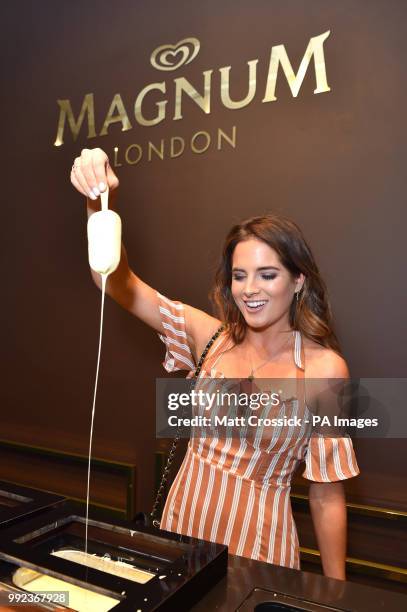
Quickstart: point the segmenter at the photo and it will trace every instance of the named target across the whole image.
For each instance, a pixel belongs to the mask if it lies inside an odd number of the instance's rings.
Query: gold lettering
[[[200,131],[200,132],[195,133],[191,139],[191,147],[192,151],[199,154],[205,152],[208,148],[210,144],[211,140],[209,133],[208,133],[204,131]],[[206,144],[203,148],[199,149],[195,146],[195,142],[200,136],[204,136],[206,139]]]
[[[313,59],[316,83],[314,94],[331,91],[327,81],[326,66],[324,54],[324,43],[330,34],[329,30],[319,35],[311,37],[296,73],[294,71],[284,45],[275,45],[271,49],[265,92],[262,102],[275,101],[278,72],[281,66],[293,97],[297,97],[310,64]],[[90,93],[84,96],[79,116],[74,116],[70,99],[58,99],[59,113],[55,146],[61,146],[64,142],[65,125],[67,121],[71,130],[73,141],[77,140],[86,116],[87,124],[87,139],[96,138],[94,99],[94,95]],[[209,114],[211,109],[211,77],[213,70],[207,70],[202,73],[203,77],[203,93],[199,92],[185,77],[175,78],[174,120],[179,120],[183,118],[182,110],[183,94],[189,97],[204,113]],[[233,110],[243,108],[249,105],[255,97],[257,84],[257,66],[259,59],[247,61],[248,69],[248,88],[245,97],[235,101],[231,97],[231,66],[220,67],[220,98],[224,107]],[[162,99],[155,102],[156,109],[152,118],[145,117],[143,111],[144,100],[150,92],[157,91],[166,94],[166,82],[156,82],[148,85],[141,90],[135,99],[134,108],[135,119],[138,124],[147,127],[159,124],[166,118],[166,107],[169,100]],[[132,126],[121,96],[118,92],[113,98],[103,124],[100,136],[107,136],[111,124],[122,123],[121,131],[129,131]],[[180,137],[174,137],[170,142],[170,156],[174,158],[182,155],[187,141]],[[223,138],[230,146],[235,147],[236,132],[234,127],[233,136],[229,138],[224,132],[220,131],[217,136],[217,149],[221,148]],[[154,154],[164,159],[163,145],[158,149],[153,145],[149,146],[148,156],[149,162]],[[137,163],[142,156],[142,149],[138,150],[138,157],[136,161],[132,160],[133,150],[130,146],[126,153],[132,164]],[[195,142],[199,137],[208,134],[200,131],[191,141],[194,152],[202,152]],[[176,51],[168,51],[168,55],[176,55]],[[206,143],[205,151],[210,145],[210,139]],[[116,157],[115,165],[119,164]]]
[[[150,126],[155,125],[161,122],[165,117],[165,107],[167,103],[166,100],[157,102],[156,105],[158,109],[158,112],[156,117],[152,119],[147,119],[143,116],[142,111],[142,104],[146,94],[153,90],[158,90],[165,94],[166,88],[165,82],[160,83],[154,83],[147,86],[139,93],[136,99],[134,107],[135,115],[137,122],[141,125],[146,126]]]
[[[249,87],[247,95],[243,100],[237,101],[232,101],[230,97],[230,74],[231,66],[223,67],[219,69],[221,74],[221,101],[226,108],[233,109],[238,109],[247,106],[254,98],[256,91],[256,67],[259,60],[258,59],[247,62],[249,69]]]
[[[222,137],[233,147],[231,148],[236,148],[236,126],[233,126],[232,134],[232,138],[229,138],[226,134],[222,129],[218,128],[217,137],[217,149],[219,150],[221,149],[221,145]]]
[[[316,88],[313,93],[320,93],[330,91],[327,81],[323,44],[326,39],[329,35],[331,31],[327,31],[321,35],[311,38],[301,62],[300,66],[296,75],[295,75],[285,49],[284,45],[280,45],[272,47],[265,96],[262,102],[270,102],[276,100],[275,92],[278,69],[280,62],[293,96],[297,96],[301,86],[311,59],[313,56],[316,78]]]
[[[142,152],[143,154],[142,148],[137,144],[131,144],[126,150],[125,155],[125,159],[126,163],[130,165],[134,165],[138,163],[142,157]],[[130,156],[130,152],[135,148],[138,152],[138,157],[135,159],[131,159]]]
[[[106,117],[104,121],[100,136],[107,135],[109,126],[114,123],[121,122],[122,124],[122,131],[126,131],[132,128],[120,94],[118,92],[114,97]],[[118,115],[114,116],[114,113],[117,109]]]
[[[96,138],[95,124],[94,103],[93,93],[90,93],[85,95],[77,122],[75,119],[72,110],[71,104],[69,99],[61,100],[57,100],[60,110],[57,131],[57,135],[53,146],[61,146],[64,142],[64,133],[66,118],[68,118],[68,122],[74,141],[76,141],[86,113],[88,122],[88,134],[87,138]]]
[[[165,140],[161,139],[160,144],[160,150],[157,149],[153,143],[149,142],[148,143],[148,161],[151,161],[151,152],[154,152],[162,161],[164,158],[164,141]]]
[[[185,142],[183,138],[175,136],[171,138],[170,143],[170,157],[173,158],[180,156],[183,152],[185,148]],[[175,142],[177,142],[181,144],[181,146],[180,150],[176,152],[174,146]]]
[[[116,145],[116,147],[114,147],[114,167],[118,167],[122,166],[122,163],[119,163],[118,159],[118,155],[119,149]]]
[[[182,119],[182,92],[185,92],[206,114],[210,114],[210,99],[211,77],[213,70],[203,71],[204,79],[204,94],[202,95],[183,77],[174,79],[176,87],[175,98],[175,109],[174,120]]]
[[[166,160],[165,153],[167,145],[169,146],[169,157],[174,158],[179,157],[185,150],[186,144],[190,144],[190,149],[193,153],[202,154],[208,150],[211,144],[211,136],[209,132],[204,131],[200,131],[193,134],[189,141],[179,136],[173,136],[169,140],[161,139],[158,146],[150,141],[143,144],[134,143],[128,146],[125,151],[123,164],[119,160],[119,146],[114,146],[114,167],[121,167],[125,163],[129,165],[137,165],[141,160],[145,151],[144,159],[150,162],[157,158],[162,161]],[[217,128],[217,149],[222,150],[224,141],[235,150],[237,142],[236,136],[237,132],[236,126],[232,126],[228,133],[220,128]]]

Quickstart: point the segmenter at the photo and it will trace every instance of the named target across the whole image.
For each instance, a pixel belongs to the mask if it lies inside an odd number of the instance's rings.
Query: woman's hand
[[[112,192],[118,187],[119,181],[117,177],[110,166],[108,157],[104,151],[99,148],[93,149],[82,149],[80,157],[75,158],[71,171],[71,182],[76,189],[85,196],[95,201],[100,195],[100,193],[106,190],[107,185]]]

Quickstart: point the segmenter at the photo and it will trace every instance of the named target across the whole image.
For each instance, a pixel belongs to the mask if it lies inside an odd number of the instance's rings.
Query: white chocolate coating
[[[155,574],[138,568],[128,563],[114,560],[107,556],[103,557],[77,550],[60,550],[50,553],[53,555],[83,565],[136,582],[144,584],[153,578]]]
[[[13,574],[13,583],[28,592],[34,593],[41,591],[69,591],[69,608],[78,612],[107,612],[117,605],[120,600],[108,596],[64,581],[59,579],[24,568],[21,568]],[[21,582],[25,583],[22,586]]]
[[[121,253],[121,219],[117,213],[110,209],[96,212],[89,217],[87,227],[89,264],[93,270],[101,274],[108,275],[115,271],[119,264]]]

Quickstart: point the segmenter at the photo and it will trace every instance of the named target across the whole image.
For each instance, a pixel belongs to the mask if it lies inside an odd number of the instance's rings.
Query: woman
[[[310,250],[297,226],[287,219],[271,215],[251,219],[234,227],[227,237],[212,296],[219,318],[161,295],[136,276],[129,267],[124,246],[119,267],[108,279],[107,292],[118,303],[156,330],[168,348],[163,366],[170,372],[186,368],[190,378],[207,343],[223,323],[225,327],[208,350],[199,375],[203,379],[244,379],[260,388],[265,378],[296,379],[296,397],[282,401],[279,414],[309,415],[308,407],[318,401],[314,393],[305,401],[305,379],[347,379],[349,375],[346,363],[339,353],[338,343],[332,328],[330,310],[325,287]],[[350,438],[311,436],[307,429],[294,436],[289,428],[277,427],[267,439],[201,437],[190,440],[185,458],[169,492],[161,522],[163,529],[228,544],[230,553],[299,569],[298,539],[289,499],[291,477],[301,461],[305,461],[304,477],[310,480],[309,496],[311,512],[325,575],[345,580],[346,510],[342,480],[355,476],[359,473]],[[118,180],[110,166],[106,154],[100,149],[84,149],[72,167],[71,180],[76,189],[88,198],[88,214],[98,210],[97,198],[108,184],[111,192],[110,204],[113,208]],[[92,272],[95,283],[100,287],[100,276]]]

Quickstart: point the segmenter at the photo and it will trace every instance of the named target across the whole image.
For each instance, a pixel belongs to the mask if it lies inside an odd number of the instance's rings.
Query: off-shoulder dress
[[[299,464],[305,462],[304,478],[316,482],[333,482],[351,478],[360,474],[350,436],[328,437],[311,435],[311,429],[306,426],[295,436],[288,426],[276,427],[266,440],[244,437],[191,437],[183,462],[171,486],[162,515],[161,529],[227,545],[230,553],[291,568],[300,569],[298,536],[290,504],[291,479]],[[159,337],[166,345],[166,354],[163,366],[167,372],[187,369],[187,378],[193,377],[196,366],[186,335],[183,303],[169,299],[157,292],[163,330]],[[304,389],[305,356],[300,332],[294,331],[294,359],[297,375],[297,395],[282,404],[279,414],[294,416],[301,413],[301,406],[305,406]],[[222,353],[232,345],[224,331],[212,345],[199,375],[199,379],[221,379],[225,376],[215,368]]]

